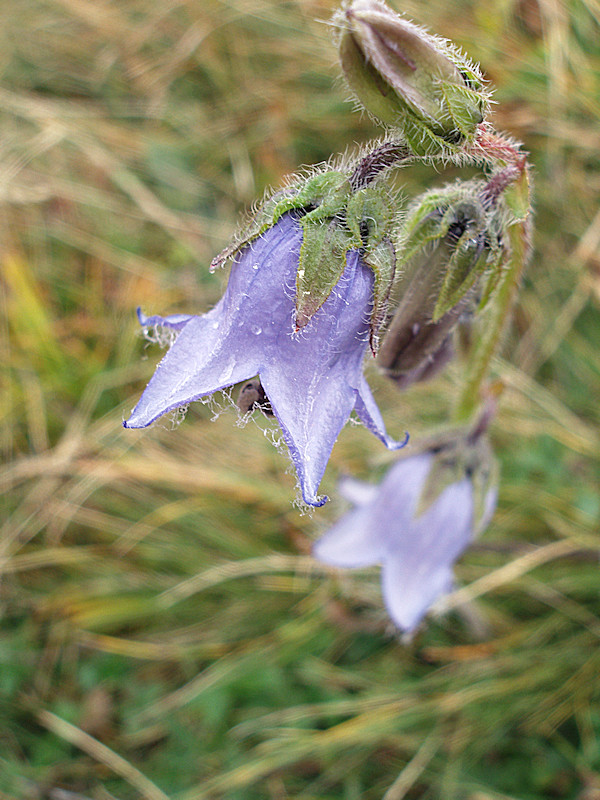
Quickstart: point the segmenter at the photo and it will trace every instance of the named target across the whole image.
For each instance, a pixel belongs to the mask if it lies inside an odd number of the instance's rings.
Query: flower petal
[[[144,427],[166,412],[258,374],[294,462],[305,502],[319,507],[327,500],[316,493],[336,438],[355,405],[369,428],[389,446],[398,446],[385,433],[383,422],[362,374],[362,360],[368,344],[370,311],[373,291],[373,272],[364,263],[358,250],[348,251],[344,273],[316,314],[300,332],[294,330],[296,276],[303,233],[295,214],[284,214],[276,224],[244,248],[236,257],[225,293],[215,308],[201,316],[176,315],[165,317],[139,315],[142,325],[163,325],[179,331],[177,339],[159,365],[125,427]]]
[[[389,538],[382,576],[384,599],[394,621],[406,631],[413,630],[435,600],[450,589],[452,581],[452,566],[473,538],[473,493],[471,481],[465,478],[445,489],[427,510]],[[381,526],[384,513],[394,514],[394,508],[387,508],[385,513],[380,497],[375,523]],[[414,502],[418,501],[419,491]]]
[[[278,421],[296,469],[304,501],[310,505],[322,506],[328,497],[317,497],[317,490],[338,435],[351,413],[355,400],[355,393],[340,376],[324,375],[312,383],[312,391],[308,396],[299,392],[293,381],[286,380],[282,372],[274,366],[260,372],[261,381]]]
[[[357,506],[366,504],[371,502],[377,497],[379,490],[378,486],[346,476],[338,481],[338,491],[342,497]]]
[[[355,407],[356,412],[364,425],[384,443],[387,448],[392,450],[399,449],[405,446],[408,442],[409,437],[407,432],[403,441],[397,441],[388,435],[386,431],[384,422],[365,377],[361,374],[360,379],[359,390]]]
[[[426,452],[405,458],[399,459],[390,469],[379,486],[379,491],[374,506],[374,514],[378,518],[372,523],[386,532],[387,539],[390,544],[395,543],[397,539],[406,535],[405,531],[414,525],[414,520],[419,498],[423,489],[431,468],[433,457],[430,453]]]
[[[195,315],[181,314],[172,315],[165,317],[157,315],[145,316],[138,306],[137,314],[141,327],[158,326],[167,327],[176,330],[182,329]]]
[[[290,216],[246,248],[233,266],[225,294],[214,309],[201,316],[193,316],[186,321],[184,314],[172,324],[172,318],[153,317],[143,318],[146,324],[166,324],[171,327],[182,325],[177,339],[161,362],[129,419],[123,425],[128,428],[146,427],[162,414],[257,374],[269,344],[281,334],[282,318],[287,318],[290,333],[292,329],[293,298],[286,295],[282,272],[292,276],[298,257],[302,234],[296,222]],[[269,321],[263,328],[261,321],[264,317]]]
[[[384,555],[384,549],[380,540],[373,532],[373,528],[369,525],[371,510],[368,506],[361,506],[347,514],[313,545],[313,556],[320,561],[333,566],[345,568],[356,568],[370,566],[381,562]]]
[[[243,359],[236,359],[236,354],[227,348],[218,327],[218,316],[213,311],[201,317],[193,317],[183,328],[177,339],[158,366],[144,393],[127,421],[123,423],[125,428],[140,428],[148,426],[157,418],[171,410],[255,375],[259,364],[249,355]]]
[[[322,505],[327,498],[317,497],[317,490],[334,444],[357,401],[357,388],[362,376],[362,359],[367,346],[368,328],[366,313],[371,298],[373,278],[371,273],[362,263],[356,250],[347,255],[347,266],[341,279],[323,305],[304,328],[292,337],[281,331],[265,350],[264,363],[259,369],[261,381],[281,428],[297,471],[304,500],[311,505]]]
[[[436,599],[451,590],[453,579],[452,569],[447,566],[439,567],[435,572],[415,571],[411,569],[414,565],[408,563],[401,555],[385,560],[382,571],[382,593],[386,607],[391,618],[398,627],[406,632],[412,632],[418,625]]]

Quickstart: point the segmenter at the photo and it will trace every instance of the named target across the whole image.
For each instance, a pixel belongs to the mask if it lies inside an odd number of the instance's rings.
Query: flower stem
[[[521,150],[520,146],[496,131],[486,123],[479,124],[474,140],[464,148],[462,155],[467,157],[468,163],[487,162],[494,166],[515,165],[522,171],[524,164],[524,158],[527,154]]]
[[[529,222],[528,218],[511,225],[507,231],[511,252],[501,284],[498,288],[492,309],[485,322],[485,328],[482,336],[474,347],[467,370],[466,379],[453,414],[454,420],[461,423],[469,419],[481,402],[481,390],[490,368],[492,359],[498,349],[505,325],[510,315],[524,268],[527,262],[530,250]]]
[[[406,162],[414,160],[414,156],[404,143],[397,141],[389,141],[378,146],[359,160],[350,178],[350,184],[354,191],[367,187],[381,172],[389,168],[399,166]]]
[[[496,167],[505,167],[502,173],[506,182],[496,188],[490,181],[490,193],[496,191],[496,197],[514,180],[521,174],[526,164],[526,155],[520,150],[519,146],[495,131],[485,123],[478,125],[476,135],[471,143],[466,145],[456,157],[458,163],[476,164],[485,162]],[[358,161],[350,178],[352,189],[356,191],[366,187],[378,177],[380,173],[390,168],[402,166],[409,162],[421,161],[432,162],[443,160],[442,156],[423,157],[414,154],[408,146],[400,140],[382,142]]]

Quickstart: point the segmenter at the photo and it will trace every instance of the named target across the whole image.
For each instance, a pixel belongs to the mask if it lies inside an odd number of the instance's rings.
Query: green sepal
[[[442,82],[440,88],[447,105],[451,119],[457,131],[462,135],[460,141],[453,142],[457,144],[473,138],[477,125],[483,121],[488,102],[482,95],[465,85]]]
[[[422,157],[431,157],[449,155],[458,152],[459,148],[453,143],[431,130],[431,123],[420,119],[416,116],[407,113],[404,117],[401,127],[402,131],[402,135],[411,151],[416,155]]]
[[[296,325],[298,329],[304,327],[323,304],[339,281],[346,267],[346,252],[356,246],[353,236],[349,230],[334,219],[328,223],[309,219],[309,214],[299,220],[303,230],[303,237],[296,279]]]
[[[351,193],[351,188],[348,178],[339,171],[332,170],[312,176],[303,186],[300,176],[289,186],[279,191],[264,201],[242,229],[234,241],[212,260],[210,269],[213,271],[221,266],[229,259],[234,257],[244,247],[267,231],[287,212],[315,206],[306,216],[315,221],[332,217],[342,212]]]
[[[435,455],[417,504],[415,512],[415,518],[426,512],[442,493],[447,488],[463,479],[465,474],[464,461],[464,454],[460,452],[465,448],[461,440],[443,448]]]
[[[445,277],[432,316],[432,322],[436,322],[458,303],[473,286],[477,279],[486,269],[489,252],[481,242],[479,236],[472,238],[465,232],[455,247],[449,259]]]
[[[387,194],[379,187],[368,187],[355,193],[349,200],[346,213],[346,223],[354,238],[362,249],[363,262],[374,272],[373,301],[370,323],[370,345],[374,354],[378,348],[378,335],[385,318],[387,303],[394,278],[396,265],[396,252],[390,237],[394,215]]]
[[[473,487],[473,499],[474,503],[473,520],[474,534],[478,535],[481,531],[481,524],[484,520],[487,510],[486,500],[491,489],[498,486],[499,480],[499,464],[493,456],[491,448],[487,439],[483,437],[476,445],[476,454],[474,467],[471,474],[471,480]]]
[[[376,354],[379,344],[379,333],[385,321],[388,301],[395,274],[396,264],[396,252],[391,239],[385,238],[376,245],[366,247],[364,251],[363,260],[374,273],[373,300],[373,305],[370,322],[370,345],[372,352]]]
[[[422,253],[429,243],[437,242],[437,247],[444,247],[448,253],[447,261],[439,282],[434,288],[437,297],[430,321],[436,323],[464,297],[487,267],[491,246],[486,235],[486,218],[484,209],[476,194],[468,195],[464,184],[445,191],[427,193],[407,222],[402,252],[403,261],[407,261]],[[450,229],[460,223],[463,230],[461,235],[455,240],[456,232]]]
[[[473,528],[476,535],[486,509],[486,499],[489,492],[498,482],[498,467],[486,436],[478,436],[474,441],[466,431],[461,435],[457,433],[454,438],[448,438],[436,451],[432,464],[418,501],[415,516],[425,513],[443,492],[448,487],[458,483],[467,477],[472,482],[474,503],[473,516]]]
[[[519,178],[504,190],[503,195],[503,199],[505,204],[512,216],[514,222],[520,222],[526,219],[531,209],[531,184],[528,170],[524,167]]]
[[[445,226],[441,226],[441,221],[448,210],[453,198],[447,191],[439,190],[432,190],[417,198],[404,223],[404,233],[403,237],[404,245],[407,249],[407,257],[413,256],[413,252],[421,249],[422,244],[440,238],[445,235],[449,222]]]
[[[346,212],[346,224],[354,236],[358,246],[364,244],[366,248],[380,244],[389,233],[393,217],[393,213],[384,191],[375,187],[368,187],[358,191],[351,196],[348,202]]]
[[[352,191],[348,178],[341,172],[332,171],[312,177],[295,199],[299,204],[296,208],[316,207],[300,218],[299,222],[303,230],[303,238],[296,280],[296,328],[304,327],[326,300],[344,272],[346,265],[346,254],[350,249],[361,247],[360,233],[352,232],[343,222],[344,213],[352,198]]]
[[[443,191],[431,191],[422,196],[418,207],[414,209],[406,221],[403,234],[402,253],[402,258],[405,263],[422,252],[425,245],[445,237],[451,224],[453,211],[451,205],[454,199],[453,195]]]
[[[320,207],[300,218],[304,233],[296,284],[296,325],[302,328],[323,304],[340,278],[346,266],[346,253],[352,249],[360,249],[363,261],[374,273],[373,302],[370,324],[370,342],[374,352],[377,345],[377,336],[385,317],[387,302],[394,277],[396,260],[394,247],[389,236],[393,221],[393,212],[386,192],[376,187],[368,187],[352,194],[346,203],[345,214],[340,214],[336,206],[336,215],[327,226],[321,219]],[[339,200],[346,186],[341,181],[334,189],[339,192]]]
[[[314,222],[336,216],[342,212],[352,191],[348,177],[339,171],[330,171],[314,175],[295,196],[283,198],[274,208],[270,224],[275,224],[285,212],[315,206],[315,208],[308,212],[303,219],[308,219]]]
[[[505,266],[508,260],[509,251],[505,248],[498,250],[491,263],[488,263],[486,280],[483,284],[482,292],[478,307],[479,312],[484,310],[502,279]]]

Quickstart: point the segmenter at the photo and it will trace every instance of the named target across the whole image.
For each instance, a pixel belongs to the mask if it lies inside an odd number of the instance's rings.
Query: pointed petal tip
[[[139,413],[136,413],[136,409],[134,409],[128,418],[122,422],[123,427],[127,429],[140,429],[148,427],[156,418],[149,419],[149,420]]]
[[[318,495],[307,497],[303,492],[302,498],[305,504],[309,506],[317,508],[322,506],[329,501],[329,497],[325,495]]]
[[[410,598],[406,605],[391,601],[384,589],[383,594],[384,604],[390,619],[403,636],[412,637],[421,624],[429,609],[429,605],[422,603],[415,603],[414,598]]]
[[[427,580],[418,584],[411,578],[403,582],[397,568],[398,562],[394,563],[394,559],[389,559],[384,565],[382,572],[382,594],[386,608],[391,619],[398,628],[407,634],[413,633],[419,626],[434,604],[451,590],[453,582],[453,570],[449,567],[445,566],[427,575]]]
[[[391,450],[398,450],[404,448],[408,444],[410,436],[408,432],[405,433],[404,439],[399,441],[392,438],[386,435],[383,441],[386,447]]]

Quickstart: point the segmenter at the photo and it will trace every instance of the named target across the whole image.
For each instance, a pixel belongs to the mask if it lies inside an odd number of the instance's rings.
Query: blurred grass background
[[[432,619],[408,646],[397,641],[380,604],[378,570],[334,576],[309,559],[310,542],[345,509],[340,499],[304,517],[292,505],[295,478],[258,424],[239,430],[232,410],[211,421],[212,409],[197,403],[175,431],[162,424],[140,432],[120,428],[162,353],[140,339],[134,307],[151,314],[206,310],[219,297],[226,275],[208,275],[207,264],[230,238],[240,212],[299,165],[317,162],[379,133],[346,102],[326,24],[335,6],[328,0],[3,0],[0,38],[1,370],[0,797],[54,800],[147,798],[151,800],[338,800],[523,800],[600,798],[599,614],[600,290],[600,5],[597,0],[407,0],[401,10],[467,49],[496,87],[496,125],[524,141],[536,169],[536,247],[498,370],[508,386],[492,433],[503,470],[499,509],[487,533],[462,561],[447,615]],[[457,366],[443,377],[400,396],[372,371],[371,381],[392,433],[419,435],[444,419],[461,382]],[[338,474],[377,475],[391,458],[362,427],[349,427],[341,434],[322,488],[333,495]],[[432,172],[418,169],[401,174],[407,196],[432,183]]]

